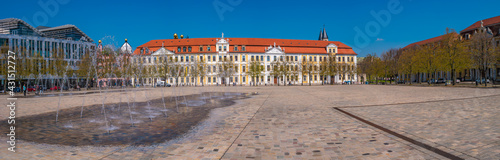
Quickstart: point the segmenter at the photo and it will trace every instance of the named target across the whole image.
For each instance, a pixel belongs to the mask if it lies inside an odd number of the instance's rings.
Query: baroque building
[[[133,83],[141,83],[147,85],[153,85],[159,81],[177,85],[221,85],[225,84],[240,85],[285,85],[328,84],[348,82],[357,82],[356,69],[357,54],[348,46],[341,42],[335,41],[328,41],[328,36],[324,28],[320,33],[319,40],[268,39],[264,38],[230,38],[224,37],[224,32],[220,38],[192,38],[180,39],[175,33],[173,39],[152,40],[136,48],[131,59],[132,64],[150,69],[144,69],[141,75],[133,77]],[[170,71],[160,72],[160,67]]]

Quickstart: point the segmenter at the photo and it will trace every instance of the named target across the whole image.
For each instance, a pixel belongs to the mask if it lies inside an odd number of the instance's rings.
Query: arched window
[[[186,47],[183,47],[183,52],[186,52]]]
[[[192,51],[192,47],[190,47],[192,46],[188,47],[188,52],[191,52]]]
[[[181,47],[178,47],[177,50],[177,52],[181,52]]]

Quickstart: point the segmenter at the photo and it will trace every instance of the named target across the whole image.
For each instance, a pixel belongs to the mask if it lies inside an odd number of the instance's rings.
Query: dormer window
[[[186,47],[183,47],[183,52],[186,52]]]
[[[236,44],[234,47],[234,51],[238,51],[238,46]]]
[[[188,47],[188,52],[191,52],[192,51],[192,47],[190,47],[192,46]]]
[[[210,53],[211,49],[210,45],[209,44],[207,47],[207,51],[209,51]]]
[[[200,46],[199,49],[200,52],[204,51],[203,50],[203,46]]]
[[[246,46],[242,46],[242,51],[246,51]]]
[[[181,52],[181,47],[178,47],[177,50],[177,52]]]

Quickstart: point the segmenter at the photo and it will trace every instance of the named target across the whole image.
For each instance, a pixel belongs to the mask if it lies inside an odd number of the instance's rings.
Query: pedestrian
[[[26,90],[26,85],[23,85],[23,90],[24,96],[26,96],[27,88]]]

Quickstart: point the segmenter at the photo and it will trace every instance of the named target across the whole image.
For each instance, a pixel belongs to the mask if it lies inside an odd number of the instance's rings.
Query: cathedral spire
[[[323,26],[322,37],[321,35],[322,39],[320,40],[324,41],[328,41],[328,35],[327,35],[325,26]]]
[[[321,28],[320,31],[318,40],[322,40],[322,36],[323,34]]]
[[[328,41],[328,34],[327,36],[325,25],[323,25],[323,30],[320,29],[320,32],[318,40],[321,41]]]

